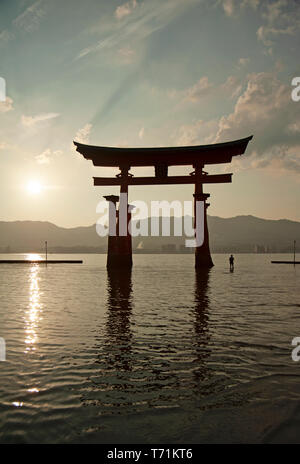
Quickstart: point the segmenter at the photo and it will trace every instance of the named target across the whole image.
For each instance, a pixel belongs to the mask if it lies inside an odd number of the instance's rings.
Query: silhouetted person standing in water
[[[231,255],[229,258],[230,267],[230,271],[233,272],[234,268],[234,258],[232,254]]]

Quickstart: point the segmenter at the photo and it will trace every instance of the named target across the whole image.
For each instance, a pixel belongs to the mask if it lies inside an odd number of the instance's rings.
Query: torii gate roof
[[[206,145],[191,146],[140,148],[128,148],[108,147],[89,145],[84,144],[74,141],[77,151],[83,155],[87,160],[91,160],[95,166],[110,167],[133,166],[154,166],[158,164],[164,164],[169,166],[182,165],[198,165],[226,163],[231,162],[233,156],[242,155],[245,151],[249,142],[253,137],[252,135],[247,138],[221,143]]]

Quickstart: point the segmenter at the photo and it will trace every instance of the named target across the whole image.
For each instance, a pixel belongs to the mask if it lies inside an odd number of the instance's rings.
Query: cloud
[[[246,66],[250,61],[250,59],[248,58],[240,58],[238,62],[238,68],[241,68]]]
[[[208,95],[213,87],[213,85],[209,82],[208,77],[204,76],[195,84],[191,87],[186,90],[184,99],[187,101],[193,102],[197,102],[204,97]]]
[[[175,89],[167,89],[167,95],[171,100],[176,98],[182,100],[182,102],[187,102],[196,103],[211,94],[214,88],[213,84],[209,81],[207,76],[202,76],[196,83],[189,87],[180,91]]]
[[[36,160],[38,164],[48,164],[55,158],[61,156],[63,152],[60,150],[52,151],[48,148],[40,154],[35,157]]]
[[[267,155],[263,156],[257,156],[257,153],[253,152],[251,159],[250,167],[257,169],[267,169],[279,173],[283,171],[287,171],[295,173],[300,173],[300,160],[299,156],[300,144],[295,147],[285,147],[287,146],[274,147],[271,152]]]
[[[278,115],[274,114],[278,110],[288,107],[292,107],[291,103],[290,88],[281,83],[272,73],[267,73],[263,72],[250,74],[247,87],[244,93],[237,100],[233,113],[228,116],[221,117],[220,126],[217,139],[224,137],[231,137],[235,134],[239,133],[243,130],[259,129],[262,123],[266,124],[271,128],[274,124],[274,119],[278,119]],[[282,125],[282,113],[279,117]]]
[[[257,33],[257,38],[267,47],[269,47],[268,52],[272,54],[272,49],[270,48],[278,37],[285,35],[293,35],[299,30],[300,24],[300,12],[299,3],[283,0],[278,0],[272,2],[268,1],[262,4],[263,8],[262,16],[265,23],[258,28]]]
[[[300,145],[298,129],[300,125],[299,111],[296,104],[291,100],[291,90],[289,86],[281,82],[276,75],[272,73],[263,72],[249,74],[247,87],[243,94],[238,98],[234,110],[231,114],[222,117],[219,121],[219,125],[217,135],[214,142],[221,142],[241,138],[249,135],[254,134],[254,139],[248,150],[249,155],[252,152],[265,166],[269,165],[274,158],[281,160],[282,166],[288,167],[300,165],[300,153],[297,147]]]
[[[87,124],[77,131],[77,132],[74,139],[76,141],[84,144],[88,144],[89,143],[89,139],[92,127],[92,124],[88,123]]]
[[[209,81],[207,76],[202,77],[193,85],[181,91],[170,89],[167,92],[167,96],[172,99],[177,98],[181,99],[183,103],[184,102],[197,103],[207,97],[212,95],[217,98],[224,97],[228,97],[233,98],[240,94],[241,90],[242,90],[241,79],[238,77],[231,75],[222,83],[218,85],[215,85]]]
[[[96,30],[100,36],[98,40],[79,52],[74,60],[82,59],[92,53],[111,49],[115,47],[118,49],[122,48],[123,44],[132,41],[139,43],[157,31],[163,28],[183,13],[189,8],[199,2],[199,0],[153,0],[150,2],[144,2],[140,8],[132,6],[135,2],[128,2],[120,7],[128,4],[131,5],[129,14],[124,15],[128,17],[128,21],[116,21],[105,25],[105,28],[97,26]],[[95,27],[93,31],[95,34]]]
[[[226,15],[230,17],[239,15],[238,14],[239,10],[245,8],[250,7],[255,10],[256,10],[260,3],[260,0],[218,0],[221,4]]]
[[[21,118],[21,122],[23,126],[30,127],[34,126],[41,122],[47,121],[48,120],[53,119],[59,116],[61,114],[57,113],[43,113],[35,116],[28,116],[22,115]]]
[[[265,46],[269,47],[274,43],[274,39],[276,36],[283,35],[293,35],[295,31],[295,27],[291,25],[284,28],[278,28],[267,26],[260,26],[258,30],[257,31],[257,36],[259,40],[263,42]]]
[[[202,121],[204,120],[198,120],[190,124],[186,124],[181,126],[177,134],[175,134],[175,144],[179,146],[187,146],[192,145],[207,144],[212,143],[216,133],[218,129],[218,120]]]
[[[45,15],[45,4],[43,0],[38,0],[25,9],[26,10],[13,20],[13,25],[18,28],[26,31],[27,32],[31,32],[39,28],[39,25],[42,19]]]
[[[234,98],[238,96],[240,93],[242,89],[241,80],[237,77],[232,75],[227,78],[225,82],[219,86],[219,91],[221,91],[222,95],[230,96],[230,98]]]
[[[132,0],[130,1],[117,7],[115,11],[115,17],[119,20],[131,14],[134,8],[136,8],[137,4],[137,2],[136,0]]]
[[[286,0],[277,0],[270,3],[271,2],[266,2],[266,12],[264,15],[268,20],[268,21],[272,23],[276,21],[280,16],[284,7],[288,5]]]
[[[299,107],[291,98],[291,86],[280,81],[276,73],[268,72],[248,74],[246,88],[237,99],[232,113],[225,115],[220,118],[207,121],[197,120],[189,124],[182,125],[175,134],[174,140],[177,145],[190,145],[219,143],[242,138],[253,134],[255,138],[251,142],[245,156],[234,160],[234,167],[238,169],[253,168],[287,171],[300,172],[300,120]],[[234,80],[231,75],[221,87],[234,88]]]
[[[5,101],[0,101],[0,112],[5,113],[3,112],[7,112],[13,110],[13,102],[12,98],[8,97],[7,96]]]
[[[227,16],[232,16],[234,12],[234,0],[223,0],[223,8]]]

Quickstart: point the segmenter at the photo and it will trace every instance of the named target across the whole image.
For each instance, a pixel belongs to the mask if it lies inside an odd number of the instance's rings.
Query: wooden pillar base
[[[214,264],[211,257],[210,252],[206,253],[197,253],[195,256],[195,268],[198,269],[208,269],[214,266]]]
[[[109,254],[108,254],[107,259],[107,269],[111,270],[112,269],[131,269],[132,267],[132,255]]]
[[[119,196],[114,196],[106,196],[107,201],[110,201],[114,203],[115,211],[116,214],[115,217],[116,222],[115,227],[116,236],[108,236],[107,268],[107,269],[111,270],[126,269],[131,269],[132,265],[132,238],[130,233],[128,230],[128,223],[130,225],[132,205],[126,205],[127,210],[126,227],[127,231],[127,235],[120,235],[120,223],[119,225],[120,217],[120,211],[117,211],[116,204],[119,200]]]

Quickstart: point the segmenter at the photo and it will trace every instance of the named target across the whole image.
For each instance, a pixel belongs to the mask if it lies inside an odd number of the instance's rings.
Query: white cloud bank
[[[233,112],[217,120],[205,121],[200,120],[188,125],[181,126],[178,132],[177,143],[185,145],[223,142],[242,138],[253,134],[254,138],[248,148],[246,157],[251,157],[253,167],[273,167],[296,172],[300,172],[300,120],[299,107],[291,98],[291,87],[280,81],[275,73],[262,72],[249,74],[246,89],[237,99]],[[246,159],[242,157],[241,164]]]
[[[89,139],[92,128],[92,124],[88,123],[78,130],[75,136],[74,141],[76,141],[80,143],[87,144],[89,143]]]

